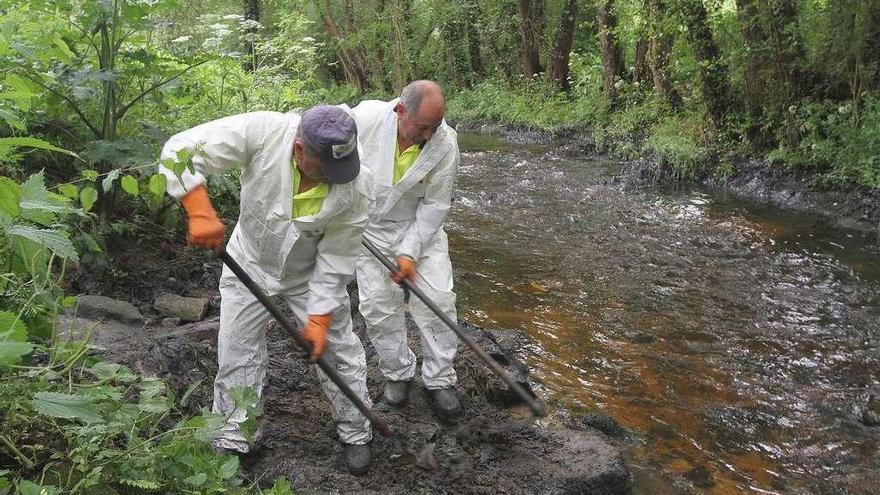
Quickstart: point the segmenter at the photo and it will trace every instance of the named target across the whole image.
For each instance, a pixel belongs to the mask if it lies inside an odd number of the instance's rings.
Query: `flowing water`
[[[815,216],[781,210],[698,190],[673,192],[624,186],[620,164],[569,157],[552,149],[510,145],[492,137],[460,135],[463,153],[454,206],[447,224],[462,317],[487,327],[524,329],[536,343],[525,357],[555,404],[577,411],[603,410],[639,436],[626,453],[636,477],[636,493],[860,493],[880,493],[880,428],[865,426],[861,420],[870,392],[879,390],[880,354],[880,250],[877,233],[833,228]]]

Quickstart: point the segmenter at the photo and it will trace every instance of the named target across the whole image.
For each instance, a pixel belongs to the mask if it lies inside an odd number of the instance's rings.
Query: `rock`
[[[184,297],[171,294],[163,294],[154,300],[154,307],[162,314],[168,317],[173,317],[180,318],[181,321],[193,322],[202,320],[206,314],[209,302],[208,298]]]
[[[861,420],[864,425],[871,427],[880,426],[880,398],[873,396],[869,396],[868,402],[862,414]]]
[[[602,412],[587,412],[579,421],[582,425],[591,427],[612,438],[625,438],[627,435],[627,430],[618,423],[614,418],[607,414]]]
[[[131,304],[125,301],[117,300],[108,297],[96,295],[80,295],[77,300],[77,316],[99,320],[111,319],[126,323],[142,323],[144,319],[141,313]]]
[[[177,317],[171,317],[162,319],[162,327],[167,328],[173,328],[179,326],[181,323],[181,318]]]

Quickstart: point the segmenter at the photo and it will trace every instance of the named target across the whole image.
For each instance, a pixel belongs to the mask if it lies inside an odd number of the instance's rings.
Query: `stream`
[[[672,190],[627,185],[623,164],[570,156],[553,145],[513,145],[497,137],[461,133],[462,158],[454,204],[447,223],[461,317],[488,328],[523,328],[534,342],[524,356],[552,404],[579,413],[598,410],[609,414],[634,434],[626,454],[635,478],[635,493],[790,493],[795,494],[876,493],[880,484],[879,428],[863,420],[871,392],[880,398],[880,246],[877,233],[837,228],[815,215],[784,210],[701,189]]]

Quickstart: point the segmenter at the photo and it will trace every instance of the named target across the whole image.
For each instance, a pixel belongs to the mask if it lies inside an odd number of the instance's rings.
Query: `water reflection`
[[[876,452],[877,434],[854,419],[853,405],[878,384],[877,334],[880,329],[880,259],[875,234],[831,228],[815,217],[758,206],[696,191],[671,193],[624,188],[616,164],[568,159],[555,154],[502,145],[480,148],[477,139],[464,154],[456,200],[448,226],[462,316],[489,327],[524,328],[539,345],[527,358],[558,403],[576,410],[602,408],[647,439],[630,452],[639,480],[644,467],[677,482],[663,485],[670,493],[685,488],[711,494],[751,492],[824,493],[835,490],[872,494],[880,475]],[[646,478],[642,493],[659,493],[661,489]]]

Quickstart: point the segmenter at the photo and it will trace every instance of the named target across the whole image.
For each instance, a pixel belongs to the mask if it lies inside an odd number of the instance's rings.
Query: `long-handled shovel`
[[[492,358],[467,335],[463,331],[454,321],[445,314],[414,284],[404,278],[402,286],[417,297],[454,331],[462,341],[488,365],[530,408],[535,416],[544,416],[546,412],[546,407],[531,395],[519,384]],[[381,263],[393,273],[397,272],[397,267],[381,253],[372,241],[364,237],[363,244]]]
[[[279,308],[242,268],[222,247],[217,255],[233,272],[265,307],[290,336],[292,337],[299,347],[307,352],[311,352],[311,344],[305,340]],[[373,427],[386,437],[394,437],[396,434],[364,404],[351,388],[347,385],[342,377],[323,355],[317,361],[318,365],[340,390],[371,422]]]

